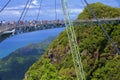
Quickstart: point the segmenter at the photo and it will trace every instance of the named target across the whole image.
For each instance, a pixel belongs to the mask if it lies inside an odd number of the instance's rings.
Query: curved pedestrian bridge
[[[18,34],[30,32],[40,30],[50,29],[54,28],[58,28],[65,27],[65,24],[63,20],[59,21],[61,20],[57,20],[51,21],[46,20],[44,21],[20,21],[19,23],[10,21],[8,22],[4,22],[4,24],[1,20],[0,27],[0,42],[9,37],[9,36],[13,36]],[[89,19],[87,20],[75,20],[73,21],[74,25],[89,25],[91,23],[96,23],[94,24],[98,23],[97,20],[93,19]],[[120,18],[112,18],[108,19],[100,19],[98,20],[102,23],[111,24],[109,23],[118,24],[120,23]]]

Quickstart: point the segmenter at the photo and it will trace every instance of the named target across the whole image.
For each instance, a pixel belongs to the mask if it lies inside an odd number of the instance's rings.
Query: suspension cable
[[[26,16],[26,14],[27,14],[29,9],[32,2],[32,0],[30,0],[29,4],[27,6],[29,7],[26,7],[26,10],[22,19],[24,20]]]
[[[97,21],[97,22],[100,26],[100,27],[106,36],[112,44],[113,47],[115,48],[119,55],[120,55],[120,52],[117,46],[112,39],[108,34],[104,27],[100,22],[96,15],[95,14],[93,10],[89,5],[87,1],[88,0],[84,0],[85,4],[87,5],[89,10],[92,14],[93,16]]]
[[[18,25],[23,16],[26,9],[28,5],[30,0],[27,0],[26,4],[22,12],[18,21]]]
[[[12,0],[8,0],[8,2],[4,5],[0,11],[0,13],[5,9],[10,2]]]
[[[36,19],[38,22],[39,18],[41,9],[43,0],[40,0],[40,3],[38,13]]]
[[[70,48],[71,51],[74,64],[76,74],[77,78],[77,80],[81,80],[79,79],[83,80],[86,80],[84,72],[82,63],[80,54],[79,49],[77,42],[77,41],[74,29],[73,24],[70,18],[68,7],[67,0],[61,0],[62,7],[65,21],[66,29],[69,41],[69,43],[71,50]]]
[[[57,1],[55,0],[55,20],[57,20]]]
[[[103,19],[103,22],[108,25],[109,25],[111,24]],[[81,0],[82,3],[84,7],[88,6],[83,2],[85,1]],[[92,22],[91,21],[91,23],[92,23]]]

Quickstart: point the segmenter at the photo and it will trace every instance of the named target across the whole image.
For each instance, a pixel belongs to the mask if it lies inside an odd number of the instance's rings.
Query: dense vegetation
[[[82,58],[82,62],[83,64],[86,77],[87,80],[120,80],[120,57],[112,46],[110,42],[106,37],[103,32],[98,25],[92,24],[92,26],[90,25],[83,25],[75,26],[75,32],[77,37],[77,41],[79,46],[79,48]],[[69,45],[66,31],[64,31],[58,36],[56,40],[53,41],[53,42],[48,48],[44,55],[34,64],[30,68],[27,72],[25,78],[25,80],[76,80],[76,76],[73,64],[72,57],[70,53],[70,49]],[[115,42],[118,46],[119,50],[120,48],[120,24],[116,24],[110,23],[112,24],[103,24],[105,29],[107,30],[107,32]],[[95,12],[99,12],[101,14],[97,14],[97,16],[101,16],[105,14],[108,15],[109,15],[108,11],[114,12],[115,10],[116,14],[119,14],[119,10],[117,13],[116,10],[118,9],[106,6],[100,3],[95,3],[97,4],[91,4],[91,6]],[[91,15],[86,12],[87,6],[84,11],[79,15],[78,19],[90,18]],[[116,16],[112,16],[110,17],[115,17],[120,16],[118,15]],[[102,7],[105,9],[100,9]]]
[[[92,9],[98,18],[118,18],[116,17],[120,16],[120,8],[114,8],[103,4],[98,2],[99,3],[94,3],[89,5],[90,9],[91,7]],[[92,19],[93,17],[88,8],[87,6],[82,13],[78,16],[78,19]]]
[[[45,40],[40,43],[36,44],[31,44],[25,47],[19,49],[12,53],[6,57],[0,60],[0,80],[22,80],[24,77],[25,72],[26,72],[31,65],[36,61],[38,60],[41,55],[42,54],[43,54],[45,50],[48,46],[53,40],[55,37],[49,37],[49,38]]]

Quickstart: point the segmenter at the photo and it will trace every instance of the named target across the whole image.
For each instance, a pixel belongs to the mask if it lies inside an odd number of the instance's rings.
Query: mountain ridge
[[[86,79],[87,80],[120,80],[120,69],[117,67],[120,67],[120,61],[119,63],[120,57],[116,51],[104,34],[99,25],[94,24],[92,25],[82,25],[74,26],[75,28],[75,32],[79,48],[80,54],[81,52],[82,61],[85,73]],[[38,61],[32,65],[26,73],[25,78],[25,80],[67,80],[77,80],[73,62],[71,53],[70,52],[70,47],[68,42],[67,33],[66,31],[63,31],[51,44],[46,51]],[[120,24],[115,24],[109,23],[111,24],[103,24],[103,25],[107,32],[115,42],[116,45],[117,43],[119,50],[120,48]],[[117,8],[112,8],[100,3],[93,3],[95,4],[91,4],[92,9],[99,12],[99,10],[101,14],[97,14],[98,17],[105,14],[105,12],[107,12],[109,18],[113,17],[111,18],[117,17],[115,16],[109,15],[109,13],[107,11],[110,10],[111,10],[112,13]],[[90,19],[92,18],[91,15],[86,13],[85,9],[78,17],[78,19]],[[117,14],[116,12],[118,18],[120,14],[119,13],[120,10],[117,9]],[[104,12],[101,12],[101,7],[105,7]],[[88,9],[88,7],[84,8],[87,9]],[[98,6],[98,8],[96,7],[94,6]],[[110,8],[108,10],[106,8]],[[85,13],[87,14],[83,14],[83,13]]]

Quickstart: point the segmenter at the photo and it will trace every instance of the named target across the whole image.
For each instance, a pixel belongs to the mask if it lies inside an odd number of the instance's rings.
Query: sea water
[[[0,58],[2,58],[8,55],[12,52],[19,48],[20,48],[32,43],[38,43],[46,39],[51,36],[57,36],[60,32],[64,30],[66,28],[57,28],[53,29],[43,30],[27,33],[23,34],[21,34],[8,38],[2,42],[0,44]]]

